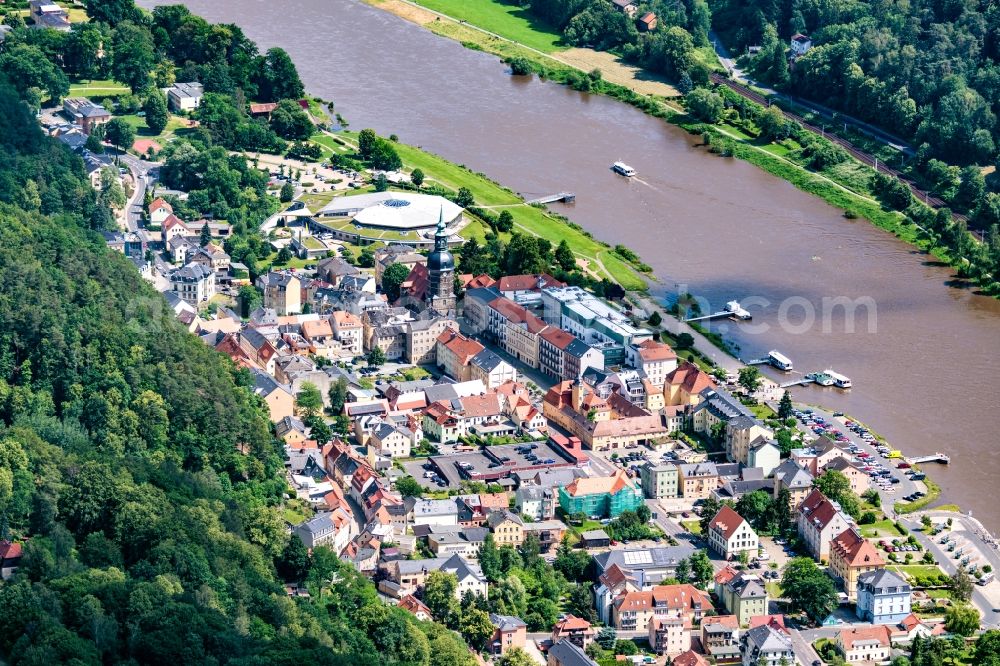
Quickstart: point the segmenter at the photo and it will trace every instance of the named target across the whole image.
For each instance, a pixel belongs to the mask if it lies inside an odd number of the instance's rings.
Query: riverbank
[[[423,149],[396,141],[393,145],[407,170],[420,169],[425,175],[425,185],[436,183],[454,192],[466,187],[472,194],[477,208],[497,212],[507,210],[513,214],[515,230],[549,240],[555,246],[565,239],[583,270],[597,279],[608,279],[620,285],[627,291],[643,292],[649,287],[641,272],[624,259],[607,243],[594,239],[591,234],[575,223],[540,206],[528,204],[519,194],[492,180],[484,174],[474,172],[462,165],[455,164]],[[324,149],[324,158],[336,153],[349,156],[356,151],[358,133],[344,130],[336,133],[317,133],[310,139]],[[489,228],[478,216],[475,221],[463,229],[463,236],[483,242]],[[311,206],[328,202],[331,195],[325,201],[312,194],[307,203]],[[507,240],[510,234],[500,233],[501,238]]]
[[[362,0],[368,4],[422,26],[434,33],[462,43],[467,48],[489,52],[508,62],[518,59],[530,63],[532,71],[539,77],[568,85],[576,89],[610,96],[694,134],[707,135],[720,146],[706,148],[725,157],[735,157],[748,162],[843,211],[848,219],[863,218],[956,270],[967,268],[967,260],[934,240],[924,230],[901,213],[884,207],[875,197],[872,185],[875,172],[851,157],[847,162],[818,170],[809,169],[800,155],[802,147],[790,139],[775,143],[760,139],[742,123],[705,124],[689,116],[679,104],[668,99],[678,94],[674,89],[647,87],[652,74],[620,62],[613,54],[585,49],[558,49],[554,31],[501,3],[488,1],[488,9],[472,9],[454,0]],[[544,35],[549,52],[529,47],[516,40],[526,32]],[[567,55],[573,50],[589,52],[584,62],[576,62]],[[714,65],[721,68],[709,47],[710,56],[698,53],[703,62],[710,57]],[[594,66],[601,70],[602,78],[586,77]],[[811,140],[826,144],[825,139],[815,135]],[[607,63],[593,64],[599,54]],[[922,202],[914,200],[914,206],[925,206]],[[963,280],[957,280],[954,285],[963,286]],[[490,27],[505,33],[491,32]]]

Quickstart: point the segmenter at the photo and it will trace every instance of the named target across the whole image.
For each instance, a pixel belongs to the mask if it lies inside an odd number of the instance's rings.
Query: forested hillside
[[[0,82],[0,538],[23,544],[22,565],[11,581],[0,582],[0,663],[23,664],[419,664],[423,666],[469,666],[472,657],[459,635],[381,603],[372,584],[323,547],[308,555],[299,540],[288,535],[280,510],[286,488],[280,449],[247,373],[185,331],[161,298],[122,255],[109,251],[96,231],[114,226],[85,175],[82,160],[40,130],[31,107],[47,94],[61,94],[64,72],[49,66],[64,57],[35,59],[46,31],[15,31],[2,56],[6,65],[36,66],[37,79]],[[70,32],[118,35],[121,30],[160,33],[151,18],[135,12],[131,2],[95,3],[117,27],[97,23]],[[251,222],[260,213],[247,208],[256,191],[246,184],[238,197],[212,172],[199,174],[207,201]],[[208,67],[231,56],[224,49],[207,60],[184,56],[184,67]],[[234,99],[243,85],[266,85],[267,77],[252,73],[231,85]],[[284,582],[304,583],[312,597],[292,599],[285,593]],[[154,66],[170,65],[175,44],[156,48]],[[255,71],[271,71],[283,59],[253,56]],[[210,133],[190,144],[197,153],[213,143]],[[159,16],[182,15],[186,26],[208,26],[181,11]],[[214,163],[221,148],[207,154]]]
[[[953,164],[992,165],[996,159],[1000,130],[996,116],[1000,108],[1000,5],[989,0],[884,2],[868,2],[857,0],[786,0],[762,2],[758,0],[712,0],[714,24],[737,54],[753,44],[763,48],[752,64],[758,74],[771,84],[867,120],[921,146],[920,160],[935,157]],[[802,32],[812,37],[813,47],[790,67],[785,54],[791,35]]]

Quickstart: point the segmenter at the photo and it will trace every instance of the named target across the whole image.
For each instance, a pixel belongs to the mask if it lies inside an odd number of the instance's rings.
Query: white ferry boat
[[[852,384],[851,379],[830,369],[826,369],[824,373],[830,376],[833,380],[835,386],[845,389],[851,388]]]
[[[632,177],[637,174],[636,170],[623,162],[618,161],[611,165],[612,170],[621,175],[627,177]]]
[[[771,350],[768,354],[768,360],[771,366],[784,371],[791,371],[793,368],[793,364],[791,360],[776,350]]]

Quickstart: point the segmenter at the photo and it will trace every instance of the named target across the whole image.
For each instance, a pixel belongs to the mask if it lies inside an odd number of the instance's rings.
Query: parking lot
[[[911,478],[909,466],[901,457],[891,457],[892,447],[880,441],[862,425],[853,422],[840,413],[831,413],[815,408],[806,408],[795,412],[801,430],[806,433],[808,439],[812,441],[821,436],[825,436],[843,445],[852,456],[851,460],[860,465],[868,475],[871,486],[880,492],[885,508],[890,509],[894,501],[915,497],[915,493],[925,494],[926,489],[922,483]]]
[[[553,445],[545,440],[526,444],[515,444],[492,446],[482,450],[436,455],[426,461],[420,460],[403,463],[406,472],[425,485],[442,489],[458,489],[463,480],[478,480],[489,482],[509,476],[514,473],[574,466],[575,462]]]

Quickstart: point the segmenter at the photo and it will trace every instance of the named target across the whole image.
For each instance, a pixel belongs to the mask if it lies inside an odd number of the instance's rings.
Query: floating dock
[[[940,452],[936,452],[936,453],[928,455],[909,458],[906,460],[912,465],[933,462],[944,464],[950,464],[950,456]]]
[[[692,322],[720,318],[730,318],[736,320],[742,320],[744,321],[752,319],[752,315],[740,305],[738,301],[734,300],[727,303],[724,310],[707,315],[700,315],[702,316],[688,318],[683,321],[688,322]]]

